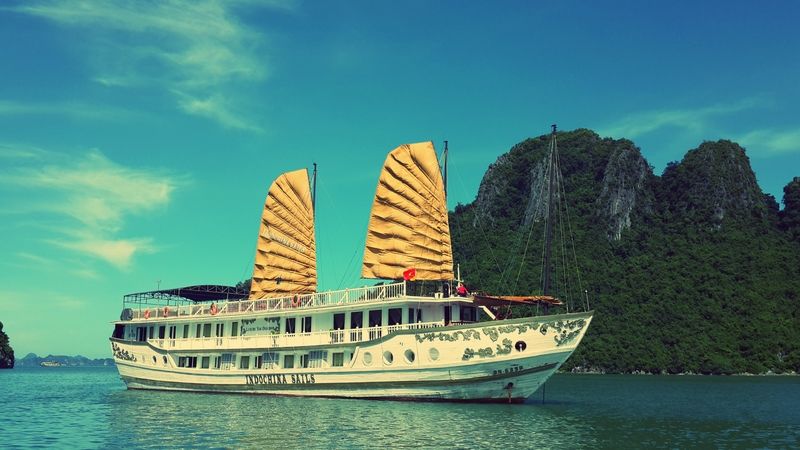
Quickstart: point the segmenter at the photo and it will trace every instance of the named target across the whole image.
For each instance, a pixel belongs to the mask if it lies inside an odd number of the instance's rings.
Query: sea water
[[[126,390],[114,368],[59,368],[22,368],[0,371],[0,448],[129,448],[133,447],[296,448],[796,448],[800,447],[800,377],[617,376],[556,374],[526,405],[490,405],[295,398],[224,394],[207,394]]]

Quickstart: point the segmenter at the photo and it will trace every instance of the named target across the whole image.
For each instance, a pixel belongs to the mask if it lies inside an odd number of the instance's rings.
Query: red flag
[[[403,272],[403,276],[404,280],[409,281],[413,281],[416,277],[416,269],[414,268],[409,268]]]

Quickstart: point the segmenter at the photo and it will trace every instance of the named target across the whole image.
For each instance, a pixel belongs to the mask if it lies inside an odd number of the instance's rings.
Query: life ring
[[[210,313],[211,315],[215,315],[218,313],[218,309],[216,305],[213,302],[210,307]]]
[[[170,311],[168,306],[165,306],[163,309],[163,315],[164,317],[168,317]]]
[[[299,298],[298,295],[294,295],[293,299],[292,300],[292,307],[294,307],[295,308],[300,306],[300,302],[301,303]]]
[[[150,309],[146,309],[144,313],[144,319],[149,319],[151,314],[150,311]]]

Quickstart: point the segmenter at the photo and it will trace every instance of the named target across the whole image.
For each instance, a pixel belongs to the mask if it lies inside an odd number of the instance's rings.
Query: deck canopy
[[[247,297],[249,292],[232,286],[216,285],[196,285],[184,287],[144,292],[129,294],[124,297],[125,302],[145,302],[152,299],[199,302],[221,300],[239,300]]]

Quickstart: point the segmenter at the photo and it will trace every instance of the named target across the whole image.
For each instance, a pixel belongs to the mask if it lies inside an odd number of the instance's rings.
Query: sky
[[[800,173],[800,62],[800,2],[707,1],[703,2],[575,1],[320,1],[256,0],[90,1],[29,0],[0,2],[0,317],[18,358],[30,353],[110,357],[109,337],[126,293],[199,284],[234,284],[251,276],[261,212],[269,184],[282,172],[319,165],[316,215],[319,286],[322,290],[361,286],[360,263],[374,189],[385,155],[399,144],[431,140],[440,152],[444,139],[450,142],[448,207],[472,202],[486,167],[520,141],[547,133],[554,122],[563,130],[590,128],[603,136],[632,139],[657,173],[705,140],[732,139],[745,147],[762,189],[782,201],[782,187]]]

